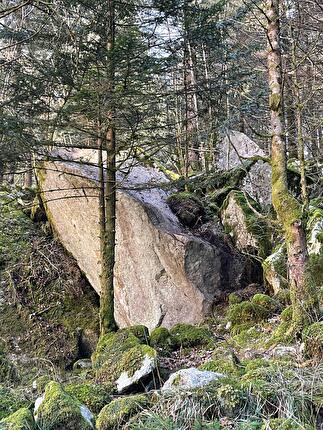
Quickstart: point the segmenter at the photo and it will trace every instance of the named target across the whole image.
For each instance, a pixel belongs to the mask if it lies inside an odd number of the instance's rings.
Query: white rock
[[[122,372],[117,381],[116,381],[118,393],[122,393],[126,391],[131,386],[138,383],[141,379],[145,377],[152,373],[156,367],[156,358],[145,355],[142,365],[138,370],[136,370],[132,376],[129,376],[128,372]]]
[[[90,424],[93,429],[94,427],[93,423],[94,421],[94,417],[90,410],[84,405],[81,405],[80,408],[80,412],[84,419]]]
[[[201,387],[206,385],[213,381],[224,377],[225,375],[220,373],[209,371],[202,371],[196,368],[192,367],[193,368],[183,369],[176,372],[171,375],[162,388],[162,391],[177,389],[189,389]]]
[[[45,398],[45,394],[43,394],[43,395],[37,398],[35,402],[34,409],[34,413],[35,419],[37,422],[37,412],[40,406],[43,402]]]

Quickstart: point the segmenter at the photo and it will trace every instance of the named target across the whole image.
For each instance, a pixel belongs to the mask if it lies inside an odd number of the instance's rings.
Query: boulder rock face
[[[233,190],[229,193],[222,207],[221,214],[222,223],[227,231],[233,239],[235,244],[240,251],[245,252],[262,257],[266,257],[270,249],[269,234],[267,225],[261,218],[257,204],[246,192],[238,191]]]
[[[218,156],[217,167],[221,170],[227,170],[241,165],[246,158],[250,158],[256,156],[265,157],[266,155],[263,149],[255,142],[243,133],[236,131],[229,131],[227,135],[219,145],[218,148]],[[271,169],[269,164],[259,160],[252,168],[244,181],[243,188],[246,191],[254,198],[262,204],[269,204],[271,201]]]
[[[155,169],[139,166],[131,168],[127,175],[118,174],[119,188],[117,195],[117,233],[115,279],[115,318],[120,328],[137,324],[144,324],[150,329],[161,323],[168,328],[179,322],[194,324],[200,323],[211,311],[214,301],[222,297],[223,293],[239,289],[250,283],[251,263],[220,238],[213,237],[209,242],[194,235],[183,227],[166,202],[169,193],[156,185],[161,183],[168,184],[165,175]],[[100,264],[98,210],[97,167],[86,164],[81,165],[70,160],[48,163],[39,170],[39,181],[42,191],[43,202],[51,225],[59,240],[73,256],[95,290],[100,294]]]

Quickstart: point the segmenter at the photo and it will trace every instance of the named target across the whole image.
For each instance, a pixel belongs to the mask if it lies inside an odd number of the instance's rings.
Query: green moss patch
[[[96,422],[96,426],[98,430],[114,430],[121,429],[123,425],[133,416],[149,405],[148,398],[144,395],[135,395],[117,399],[113,401],[102,409],[100,413]]]
[[[160,353],[163,354],[167,354],[171,352],[174,348],[176,345],[174,340],[168,329],[164,327],[157,327],[151,332],[150,337],[150,345]]]
[[[65,385],[64,390],[69,394],[80,401],[80,402],[88,407],[94,414],[98,414],[104,406],[108,404],[112,399],[111,395],[106,387],[90,382],[83,383],[72,383]]]
[[[80,401],[70,395],[63,389],[59,383],[55,382],[50,382],[46,387],[43,401],[35,412],[36,421],[39,426],[47,430],[76,430],[90,430],[94,427],[91,421],[91,415],[87,409],[82,405]]]
[[[0,419],[1,419],[15,412],[22,407],[29,406],[30,402],[23,397],[19,392],[8,388],[0,384]]]
[[[184,348],[193,347],[199,345],[205,345],[209,344],[213,342],[213,334],[208,328],[204,327],[200,327],[187,324],[176,324],[172,329],[171,327],[170,333],[174,341],[174,345],[178,348],[182,347]]]
[[[309,358],[314,358],[319,361],[323,361],[323,322],[316,322],[304,330],[302,336],[304,344],[304,354]]]
[[[96,380],[101,383],[113,385],[117,381],[121,374],[125,372],[130,379],[142,366],[145,358],[146,357],[152,358],[152,362],[155,362],[157,355],[155,350],[148,345],[142,344],[143,338],[140,339],[133,334],[131,329],[122,329],[115,333],[110,333],[100,338],[95,352],[92,357],[93,366],[96,371]]]
[[[0,428],[10,430],[36,430],[36,426],[33,415],[28,408],[22,408],[17,411],[8,417],[0,421]]]

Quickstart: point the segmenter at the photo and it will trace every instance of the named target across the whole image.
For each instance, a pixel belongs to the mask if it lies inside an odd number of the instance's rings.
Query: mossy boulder
[[[205,210],[203,205],[201,201],[192,193],[185,192],[181,192],[172,195],[168,197],[167,202],[171,209],[179,219],[184,226],[193,227],[199,224],[205,215]]]
[[[305,329],[303,333],[302,337],[304,344],[304,353],[306,357],[310,358],[314,358],[322,362],[323,356],[323,322],[316,322]]]
[[[265,294],[255,294],[251,300],[251,302],[257,305],[261,306],[267,310],[269,315],[272,315],[276,313],[281,309],[281,305],[276,299],[269,296]]]
[[[264,276],[264,279],[266,283],[268,288],[275,294],[279,294],[279,291],[286,290],[288,286],[287,265],[287,258],[286,249],[285,245],[281,245],[269,256],[264,260],[262,264]]]
[[[270,311],[265,307],[259,304],[248,301],[244,301],[233,305],[230,305],[228,310],[227,317],[228,321],[230,321],[232,325],[232,331],[236,334],[245,330],[253,326],[254,324],[264,320],[270,315]]]
[[[0,429],[3,430],[7,429],[8,430],[36,430],[36,424],[32,412],[27,408],[22,408],[17,411],[6,418],[0,421]]]
[[[121,398],[114,400],[103,408],[100,413],[96,422],[97,430],[116,430],[121,429],[123,424],[124,424],[133,416],[138,413],[144,408],[149,407],[149,402],[148,397],[142,394],[131,396]]]
[[[265,421],[261,427],[261,430],[316,430],[312,426],[297,422],[297,421],[290,419],[278,418],[274,418],[276,419],[271,419],[267,421]]]
[[[173,350],[176,345],[173,337],[167,328],[163,327],[158,327],[153,330],[152,331],[150,335],[150,346],[151,346],[160,353],[163,354],[167,354]]]
[[[36,401],[34,413],[37,425],[42,429],[51,430],[76,430],[90,430],[94,428],[93,421],[93,416],[89,409],[78,400],[66,392],[58,382],[50,382],[46,387],[44,395]]]
[[[170,334],[174,342],[175,347],[180,348],[187,348],[196,346],[201,345],[205,345],[209,344],[213,342],[213,337],[212,333],[208,328],[204,327],[200,327],[187,324],[179,323],[170,329]]]
[[[23,397],[20,393],[12,389],[6,387],[0,384],[0,419],[4,418],[13,413],[19,409],[23,407],[29,406],[30,402]]]
[[[121,332],[131,333],[132,334],[139,339],[139,342],[143,344],[149,344],[149,331],[147,327],[143,325],[136,325],[132,326],[118,330]]]
[[[100,385],[90,382],[85,382],[83,383],[71,383],[67,384],[64,388],[66,392],[72,396],[77,399],[83,404],[89,408],[89,410],[95,414],[98,414],[103,407],[109,403],[112,399],[111,395],[105,386]]]
[[[267,256],[270,250],[271,246],[269,238],[270,234],[267,223],[264,220],[260,213],[260,208],[256,201],[244,192],[235,190],[232,190],[226,198],[221,208],[221,219],[226,231],[232,238],[235,244],[240,251],[249,253],[250,254],[258,255],[263,258]]]
[[[157,354],[155,350],[146,344],[142,344],[143,338],[138,338],[129,329],[122,329],[115,333],[110,333],[100,338],[97,348],[92,357],[93,366],[96,371],[96,378],[98,382],[105,384],[115,384],[118,392],[123,393],[133,386],[144,380],[146,381],[151,376],[157,365]]]

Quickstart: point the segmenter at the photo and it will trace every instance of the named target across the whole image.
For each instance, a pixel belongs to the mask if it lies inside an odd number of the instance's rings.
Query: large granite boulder
[[[236,131],[230,130],[225,137],[219,144],[217,148],[217,160],[216,167],[221,170],[227,170],[242,165],[247,158],[258,157],[266,157],[265,151],[255,142],[243,133]],[[269,164],[259,159],[251,168],[243,183],[242,187],[244,191],[248,192],[251,196],[262,204],[270,204],[271,200],[271,168]]]
[[[165,327],[171,327],[177,323],[199,324],[212,310],[213,303],[227,293],[243,287],[254,280],[252,263],[236,251],[220,237],[213,237],[211,243],[194,235],[183,226],[167,204],[167,198],[172,192],[158,186],[162,184],[167,185],[168,181],[164,174],[152,168],[134,166],[125,174],[118,174],[119,187],[117,195],[117,235],[115,277],[115,318],[120,327],[138,324],[144,324],[151,329],[162,323]],[[44,205],[51,225],[59,240],[73,256],[95,290],[100,294],[100,264],[98,211],[97,166],[89,164],[81,164],[70,160],[48,162],[39,169],[38,176]]]

